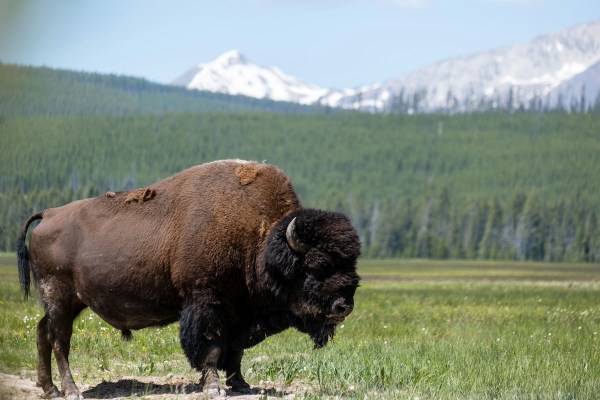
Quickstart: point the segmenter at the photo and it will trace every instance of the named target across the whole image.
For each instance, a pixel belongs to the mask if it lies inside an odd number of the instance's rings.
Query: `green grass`
[[[339,327],[335,341],[323,350],[313,350],[309,338],[290,329],[246,351],[243,368],[248,382],[273,381],[286,385],[308,385],[304,398],[340,398],[530,399],[594,399],[600,392],[600,265],[404,260],[364,261],[358,266],[363,280],[357,293],[355,312]],[[167,375],[195,376],[182,353],[177,336],[177,325],[135,332],[133,342],[122,342],[118,333],[88,310],[76,321],[71,362],[77,382],[97,382],[103,379],[115,381],[124,376]],[[29,377],[35,377],[35,326],[42,312],[37,302],[20,300],[14,255],[0,255],[0,371],[10,373],[26,371]]]

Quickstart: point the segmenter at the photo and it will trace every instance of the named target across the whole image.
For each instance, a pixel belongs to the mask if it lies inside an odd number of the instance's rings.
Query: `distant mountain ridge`
[[[188,71],[174,81],[175,85],[195,89],[305,104],[318,104],[333,107],[380,112],[385,111],[413,113],[418,112],[463,112],[494,109],[553,109],[558,107],[570,110],[588,109],[597,102],[600,85],[599,73],[600,51],[600,20],[555,33],[541,36],[523,44],[450,59],[426,66],[408,74],[379,83],[362,87],[339,90],[330,90],[306,83],[285,74],[276,67],[260,67],[236,50],[225,53],[212,62],[199,65]]]

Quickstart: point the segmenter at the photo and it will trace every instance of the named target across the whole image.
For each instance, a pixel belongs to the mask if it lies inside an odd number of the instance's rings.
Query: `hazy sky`
[[[226,51],[236,48],[260,66],[275,66],[306,82],[325,87],[354,87],[389,79],[434,62],[453,57],[517,44],[576,25],[600,19],[600,0],[249,0],[94,0],[0,0],[0,62],[13,63],[140,76],[158,82],[169,83],[195,64],[209,61]]]

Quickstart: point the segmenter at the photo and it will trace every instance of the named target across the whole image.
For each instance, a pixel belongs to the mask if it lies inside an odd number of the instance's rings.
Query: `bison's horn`
[[[297,233],[295,224],[296,218],[293,218],[289,224],[286,230],[286,239],[289,246],[293,251],[300,253],[304,253],[308,250],[308,246],[301,241]]]

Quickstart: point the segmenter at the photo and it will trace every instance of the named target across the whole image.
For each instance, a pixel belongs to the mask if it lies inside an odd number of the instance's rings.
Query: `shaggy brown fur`
[[[348,218],[340,214],[302,208],[288,176],[272,165],[228,160],[193,167],[149,187],[128,192],[110,192],[103,196],[82,200],[35,214],[26,222],[17,244],[20,280],[25,296],[29,293],[30,267],[46,313],[38,325],[38,381],[49,398],[62,394],[52,382],[50,356],[53,349],[61,379],[62,393],[73,399],[82,398],[71,377],[68,360],[73,321],[86,306],[129,338],[132,330],[179,321],[182,347],[192,366],[199,370],[205,391],[212,395],[222,392],[216,369],[224,369],[228,377],[227,384],[237,391],[250,391],[240,372],[243,350],[291,326],[309,334],[318,348],[324,346],[334,333],[336,325],[352,311],[354,294],[359,280],[356,270],[356,260],[361,250],[358,237]],[[285,232],[288,226],[294,226],[294,233],[307,247],[303,254],[291,249]],[[43,220],[33,231],[28,250],[25,244],[26,230],[37,219]]]

